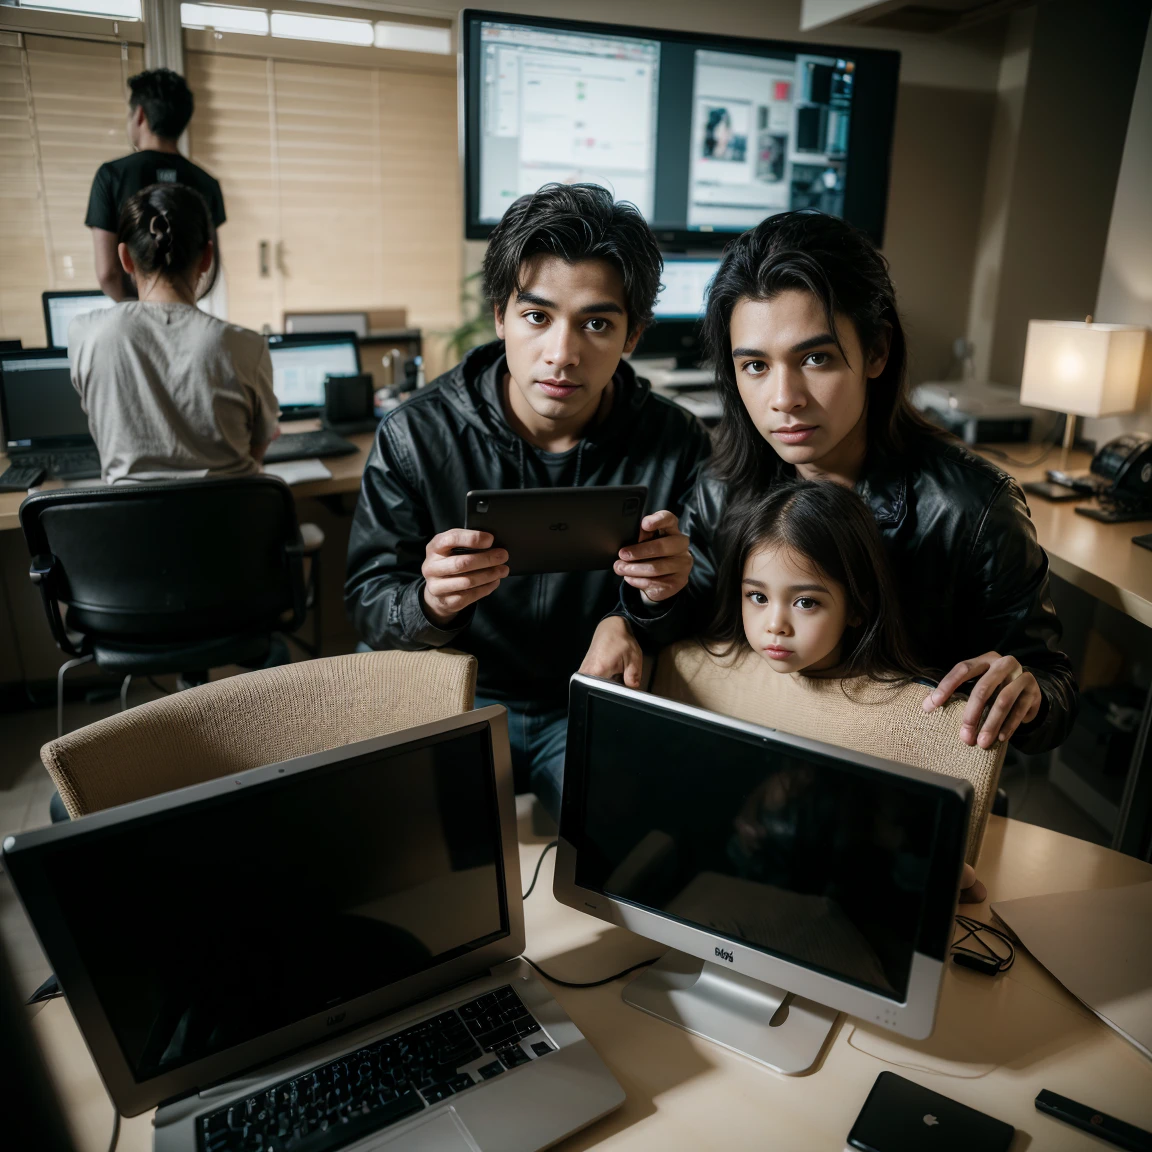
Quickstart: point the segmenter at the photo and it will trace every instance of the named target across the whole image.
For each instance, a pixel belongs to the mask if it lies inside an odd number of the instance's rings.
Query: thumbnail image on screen
[[[850,60],[799,55],[790,60],[698,50],[695,54],[690,190],[686,222],[690,230],[727,230],[753,227],[765,216],[790,209],[814,207],[834,215],[843,215],[848,132],[854,65]]]
[[[485,23],[481,30],[483,151],[480,187],[480,216],[484,222],[496,224],[512,200],[549,182],[603,184],[619,198],[634,202],[649,220],[652,216],[659,50],[657,41],[562,32],[510,24]]]
[[[720,264],[720,260],[704,258],[671,258],[666,259],[662,279],[662,287],[654,307],[654,315],[657,320],[694,320],[704,317],[708,288]]]

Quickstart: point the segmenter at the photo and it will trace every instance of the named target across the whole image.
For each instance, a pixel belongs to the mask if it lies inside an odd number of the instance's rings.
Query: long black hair
[[[200,299],[211,290],[218,274],[219,260],[214,258],[210,272],[197,287],[199,261],[210,242],[215,246],[216,234],[209,207],[203,196],[193,188],[175,183],[158,183],[144,188],[127,200],[120,213],[117,242],[126,244],[137,270],[149,276],[159,273],[171,281],[183,281],[189,290]]]
[[[612,194],[601,185],[550,183],[513,201],[491,234],[483,264],[483,288],[487,302],[502,319],[511,296],[521,290],[524,264],[539,255],[556,255],[570,264],[590,259],[605,259],[619,271],[624,286],[629,336],[651,323],[664,262],[655,236],[637,207],[626,201],[614,201]]]
[[[724,414],[716,435],[712,469],[735,493],[762,492],[793,473],[757,429],[739,396],[729,330],[732,313],[739,300],[766,301],[791,288],[810,292],[822,305],[829,329],[843,352],[836,316],[850,320],[866,357],[888,344],[887,362],[881,374],[868,382],[866,419],[868,452],[885,455],[906,453],[920,440],[939,435],[912,407],[907,396],[907,357],[906,342],[886,261],[865,232],[836,217],[808,209],[776,214],[730,242],[710,287],[702,335],[716,373]]]
[[[777,486],[765,497],[739,499],[727,514],[729,546],[720,559],[716,614],[707,635],[707,646],[714,655],[727,656],[747,643],[742,619],[743,575],[750,554],[765,547],[785,546],[799,553],[826,578],[844,588],[849,624],[842,639],[841,660],[833,674],[846,678],[866,676],[872,680],[901,683],[921,675],[901,620],[895,586],[878,528],[869,509],[852,490],[830,481],[790,481]]]

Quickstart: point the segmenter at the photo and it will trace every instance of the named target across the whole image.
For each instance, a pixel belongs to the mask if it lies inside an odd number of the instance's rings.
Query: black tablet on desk
[[[510,575],[611,570],[620,549],[638,540],[647,492],[646,486],[618,486],[485,490],[469,491],[466,497],[465,528],[489,532],[494,536],[494,546],[508,550]]]

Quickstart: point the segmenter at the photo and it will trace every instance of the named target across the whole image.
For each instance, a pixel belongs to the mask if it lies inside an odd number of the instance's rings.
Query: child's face
[[[751,553],[746,561],[742,585],[742,617],[747,642],[778,672],[816,671],[833,667],[840,661],[842,636],[848,623],[846,599],[843,587],[816,571],[804,556],[785,546],[771,546]]]

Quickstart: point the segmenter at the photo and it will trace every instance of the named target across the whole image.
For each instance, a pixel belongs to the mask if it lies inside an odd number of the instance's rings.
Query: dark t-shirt
[[[114,233],[118,231],[120,210],[127,199],[142,189],[156,183],[177,183],[192,187],[201,193],[208,204],[214,224],[219,227],[226,219],[223,199],[219,183],[205,171],[179,154],[154,151],[140,151],[102,165],[98,170],[92,184],[85,225]]]

